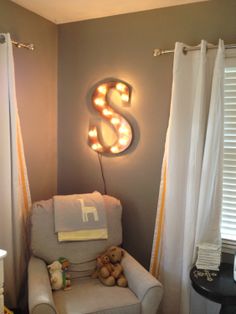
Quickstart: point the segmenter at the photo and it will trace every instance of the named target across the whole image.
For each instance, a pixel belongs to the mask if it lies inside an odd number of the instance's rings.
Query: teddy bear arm
[[[103,266],[102,257],[100,256],[98,257],[97,257],[96,261],[96,265],[97,269],[99,269]]]
[[[103,277],[101,278],[106,278],[110,276],[111,274],[109,270],[106,266],[104,266],[100,269],[99,274],[99,276]]]
[[[114,264],[114,269],[112,273],[112,274],[116,279],[121,275],[123,271],[123,266],[122,268],[121,264],[116,264],[115,266]]]
[[[113,264],[110,263],[106,265],[107,269],[109,270],[110,274],[115,270],[115,268]]]

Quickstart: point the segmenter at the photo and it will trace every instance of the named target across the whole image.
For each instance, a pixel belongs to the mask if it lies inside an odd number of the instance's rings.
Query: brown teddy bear
[[[121,287],[127,287],[128,284],[126,279],[123,273],[123,268],[121,264],[120,265],[121,260],[124,255],[124,251],[120,248],[115,246],[111,246],[105,253],[98,257],[97,258],[96,269],[92,276],[94,278],[99,278],[101,282],[105,285],[110,286],[112,286],[116,284]]]
[[[116,284],[121,287],[127,287],[128,283],[126,278],[124,274],[123,273],[123,268],[121,264],[120,263],[124,255],[124,250],[123,250],[119,247],[115,246],[111,246],[106,252],[107,256],[109,257],[110,261],[113,266],[113,270],[111,274],[116,280]]]
[[[114,269],[112,263],[111,265],[109,257],[105,254],[98,256],[96,260],[96,268],[93,274],[92,273],[92,278],[99,278],[99,279],[104,285],[109,286],[114,286],[116,282],[115,277],[111,275]]]

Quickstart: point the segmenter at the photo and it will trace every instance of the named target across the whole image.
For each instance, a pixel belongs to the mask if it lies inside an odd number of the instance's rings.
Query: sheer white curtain
[[[207,50],[207,43],[202,40],[199,50],[183,54],[183,43],[177,43],[175,48],[171,108],[164,158],[154,239],[150,271],[159,278],[164,286],[164,296],[162,304],[162,314],[185,314],[190,313],[190,296],[191,286],[189,278],[189,272],[196,258],[196,244],[203,242],[220,243],[221,198],[223,139],[223,90],[224,68],[224,44],[220,39],[218,50]],[[203,298],[201,300],[202,306],[200,314],[207,313],[207,307]]]
[[[14,66],[11,39],[9,34],[0,34],[0,179],[0,248],[5,250],[9,253],[4,261],[5,300],[7,305],[11,307],[16,307],[17,305],[22,286],[23,278],[25,274],[26,266],[28,244],[27,231],[27,220],[31,202],[26,168],[19,120],[18,115],[15,89]]]

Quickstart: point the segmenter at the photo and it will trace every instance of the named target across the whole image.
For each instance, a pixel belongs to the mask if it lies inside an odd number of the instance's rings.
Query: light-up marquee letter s
[[[116,141],[112,145],[108,146],[104,144],[100,141],[99,131],[96,125],[90,126],[88,136],[88,142],[91,148],[95,151],[102,153],[107,153],[118,154],[126,150],[130,145],[132,141],[132,129],[129,123],[122,115],[117,113],[109,104],[109,100],[108,96],[110,89],[115,89],[120,95],[121,99],[124,104],[130,102],[131,93],[131,89],[129,85],[124,82],[118,81],[111,81],[100,84],[96,87],[93,93],[92,98],[92,102],[94,107],[107,122],[112,126],[116,133],[117,137]]]

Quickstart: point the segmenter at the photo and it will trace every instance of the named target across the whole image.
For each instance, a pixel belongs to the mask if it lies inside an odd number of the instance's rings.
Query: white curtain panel
[[[15,88],[15,78],[12,46],[11,39],[9,34],[0,34],[0,178],[0,248],[7,251],[7,256],[4,261],[5,303],[11,307],[16,307],[20,293],[21,293],[22,283],[26,268],[26,255],[28,242],[27,231],[27,219],[31,202],[24,154],[18,115]]]
[[[200,297],[196,302],[197,294],[194,294],[194,301],[191,295],[191,285],[189,277],[190,270],[196,258],[196,245],[202,242],[221,243],[220,231],[221,211],[223,139],[223,91],[224,69],[224,44],[220,39],[218,50],[212,49],[207,50],[207,43],[202,40],[199,50],[183,53],[184,44],[178,42],[175,48],[171,107],[169,123],[167,134],[165,152],[162,175],[151,264],[151,271],[159,277],[164,286],[164,296],[162,304],[162,314],[169,314],[210,313],[206,300]],[[198,309],[195,313],[196,305],[191,309],[190,304],[198,304]]]

